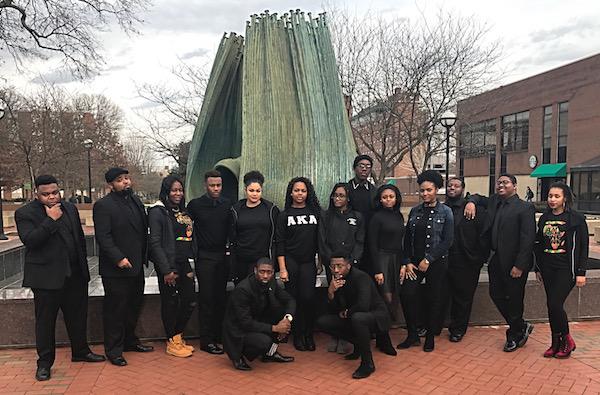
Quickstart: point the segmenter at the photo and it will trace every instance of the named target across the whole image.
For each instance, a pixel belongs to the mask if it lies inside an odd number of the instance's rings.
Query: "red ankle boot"
[[[546,358],[551,358],[555,356],[558,353],[559,349],[561,336],[560,334],[552,333],[552,335],[551,346],[544,352],[543,356]]]
[[[570,357],[571,353],[576,349],[576,346],[574,340],[571,336],[570,334],[567,334],[561,338],[561,345],[559,350],[555,355],[556,358],[563,359]]]

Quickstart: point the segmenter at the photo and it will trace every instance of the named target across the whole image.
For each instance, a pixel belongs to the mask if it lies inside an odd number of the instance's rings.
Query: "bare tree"
[[[374,17],[371,13],[364,16],[351,15],[348,11],[333,8],[330,12],[332,37],[336,51],[342,88],[345,94],[351,97],[353,116],[351,122],[358,151],[372,154],[376,163],[373,176],[376,183],[382,183],[404,159],[407,153],[415,173],[422,171],[432,156],[445,146],[440,146],[440,134],[444,130],[437,126],[442,112],[454,107],[458,100],[479,92],[498,77],[493,67],[499,59],[501,51],[497,42],[488,43],[488,27],[474,19],[451,14],[440,10],[433,21],[429,22],[423,14],[414,22],[407,19]]]
[[[45,85],[37,92],[30,95],[17,95],[13,89],[0,90],[0,97],[7,103],[8,113],[0,123],[0,140],[7,153],[0,160],[3,174],[10,174],[10,186],[33,185],[34,178],[41,173],[51,173],[59,178],[67,194],[87,185],[87,156],[83,141],[91,138],[95,144],[91,152],[92,185],[97,187],[103,184],[102,170],[115,165],[124,165],[126,161],[118,135],[122,122],[122,112],[113,102],[102,96],[70,96],[63,90],[51,85]]]
[[[66,66],[78,77],[86,77],[96,71],[104,63],[100,53],[101,43],[97,36],[98,32],[108,29],[114,21],[127,33],[136,32],[136,27],[141,21],[139,14],[149,6],[149,0],[47,0],[41,1],[19,0],[0,0],[0,50],[6,50],[19,66],[23,58],[47,58],[53,54],[61,55]]]
[[[179,64],[170,70],[172,82],[153,84],[145,83],[138,86],[138,95],[147,101],[150,107],[150,111],[136,111],[144,126],[136,128],[137,134],[143,137],[146,143],[159,157],[173,160],[177,165],[178,174],[185,175],[189,146],[195,125],[198,119],[208,79],[205,67],[192,65],[180,60]]]

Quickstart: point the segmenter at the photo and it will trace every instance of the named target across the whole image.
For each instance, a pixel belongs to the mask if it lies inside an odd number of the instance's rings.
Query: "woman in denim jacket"
[[[436,171],[428,170],[418,176],[419,192],[423,202],[410,210],[404,241],[404,249],[405,259],[400,271],[401,299],[409,336],[397,347],[401,349],[420,344],[416,325],[417,314],[418,296],[417,292],[419,284],[426,278],[426,291],[429,303],[424,317],[427,334],[423,349],[426,353],[434,350],[434,335],[440,332],[443,318],[443,308],[442,291],[447,268],[448,251],[453,241],[453,214],[451,209],[437,200],[437,192],[443,185],[442,176]]]

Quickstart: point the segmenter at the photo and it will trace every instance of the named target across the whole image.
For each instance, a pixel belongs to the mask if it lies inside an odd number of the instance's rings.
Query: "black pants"
[[[378,332],[378,330],[374,314],[370,312],[356,312],[351,317],[344,319],[340,318],[337,314],[326,314],[319,317],[317,321],[317,327],[324,332],[332,336],[346,340],[352,343],[363,361],[372,361],[372,354],[370,346],[371,334]]]
[[[528,273],[524,272],[520,278],[514,278],[510,276],[511,267],[502,267],[499,262],[497,256],[494,256],[488,265],[489,281],[489,289],[490,297],[509,326],[507,333],[507,340],[517,340],[522,337],[526,326],[523,316],[524,308],[524,296]]]
[[[429,334],[435,335],[441,331],[443,320],[444,303],[443,299],[445,283],[445,278],[447,270],[447,262],[444,258],[439,260],[432,262],[426,272],[416,271],[417,279],[413,280],[406,278],[400,289],[400,297],[409,336],[417,337],[417,325],[419,298],[419,285],[425,277],[426,307],[423,318],[425,328]]]
[[[451,256],[449,260],[449,265],[447,274],[448,284],[448,293],[450,305],[450,318],[449,331],[453,334],[465,334],[467,330],[472,308],[474,295],[478,285],[480,271],[482,266],[481,262],[474,262],[460,256]]]
[[[136,345],[140,341],[135,334],[135,330],[143,301],[144,286],[145,282],[143,269],[140,269],[140,273],[134,277],[102,277],[102,281],[105,292],[103,310],[104,336],[104,344],[106,356],[111,359],[113,359],[121,356],[125,347]]]
[[[230,268],[228,266],[224,252],[215,252],[199,251],[196,261],[195,269],[198,282],[198,307],[200,344],[203,346],[213,343],[220,343],[220,339],[222,331],[222,326],[225,308],[227,282]]]
[[[158,281],[161,300],[161,316],[167,339],[173,338],[172,337],[183,332],[196,306],[196,298],[194,284],[194,279],[187,276],[184,270],[180,270],[174,286],[167,285],[164,281],[164,274],[157,272]]]
[[[37,366],[50,368],[55,360],[55,329],[58,310],[62,310],[65,323],[71,346],[72,356],[83,356],[90,352],[86,338],[88,299],[88,284],[81,276],[76,274],[65,279],[65,283],[61,289],[53,290],[34,288],[35,322],[36,345],[38,356]]]
[[[243,356],[250,361],[254,360],[256,357],[264,355],[268,352],[274,343],[274,339],[270,336],[264,333],[256,332],[252,332],[245,335],[243,345],[242,352]]]
[[[292,329],[294,336],[303,336],[310,335],[314,332],[315,310],[315,297],[316,291],[315,286],[317,270],[314,259],[307,262],[299,262],[294,258],[286,256],[286,266],[289,276],[289,280],[285,285],[285,289],[293,296],[297,303],[296,312],[293,322],[293,327]]]
[[[550,267],[547,265],[540,265],[543,283],[547,297],[547,304],[549,320],[552,333],[559,334],[565,334],[569,333],[568,318],[564,308],[565,301],[575,284],[571,271],[569,267],[561,268]]]

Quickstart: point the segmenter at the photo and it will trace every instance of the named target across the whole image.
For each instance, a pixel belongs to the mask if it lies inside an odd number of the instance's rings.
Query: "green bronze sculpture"
[[[330,190],[335,182],[349,180],[352,171],[351,167],[356,151],[341,90],[330,34],[324,13],[315,18],[296,10],[280,17],[267,12],[252,16],[246,27],[246,39],[233,33],[223,37],[212,69],[203,104],[190,149],[187,171],[188,200],[203,194],[203,172],[216,167],[223,174],[224,195],[236,200],[243,188],[238,182],[248,170],[260,170],[266,177],[264,196],[280,205],[284,202],[285,187],[293,176],[306,176],[312,180],[321,201],[326,207]]]

